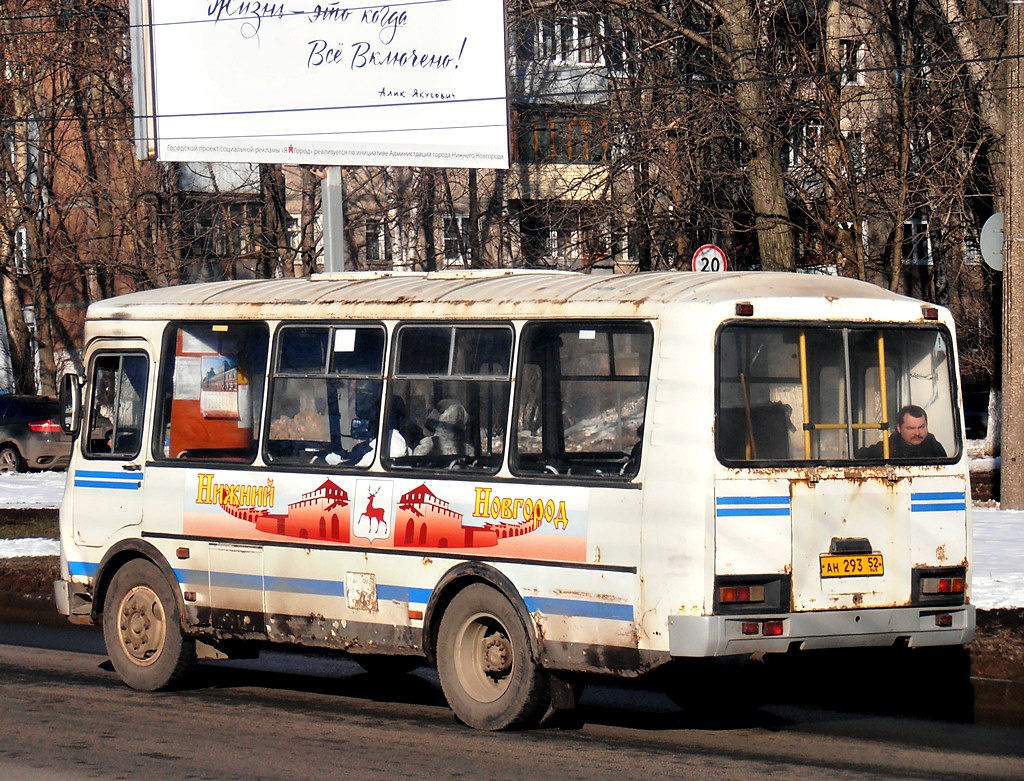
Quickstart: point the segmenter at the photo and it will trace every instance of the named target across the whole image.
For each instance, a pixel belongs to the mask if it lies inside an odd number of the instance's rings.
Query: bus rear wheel
[[[103,622],[104,639],[111,663],[127,685],[140,691],[153,691],[170,687],[180,681],[197,659],[194,640],[183,635],[176,597],[166,579],[157,567],[147,560],[135,559],[126,564],[114,575],[104,601]]]
[[[468,726],[483,730],[498,730],[531,726],[539,722],[551,705],[549,678],[533,658],[527,632],[517,612],[505,597],[489,586],[477,583],[469,586],[457,594],[443,615],[439,630],[437,657],[438,674],[447,700],[458,718]]]

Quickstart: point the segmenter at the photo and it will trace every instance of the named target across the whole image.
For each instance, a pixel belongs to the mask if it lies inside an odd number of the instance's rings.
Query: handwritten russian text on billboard
[[[143,0],[132,8],[138,32],[133,44],[133,68],[137,82],[137,126],[140,154],[169,161],[262,162],[362,165],[405,165],[459,167],[508,167],[504,6],[502,0],[425,0],[387,5],[347,5],[337,2],[258,2],[231,0]]]

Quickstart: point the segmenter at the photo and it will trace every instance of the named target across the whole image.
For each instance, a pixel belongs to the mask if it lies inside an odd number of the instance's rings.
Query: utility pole
[[[1007,182],[1003,282],[1003,334],[1001,394],[1001,459],[1000,500],[1003,507],[1009,509],[1024,509],[1024,132],[1021,108],[1024,69],[1021,64],[1022,0],[1010,0],[1008,7],[1006,129]]]

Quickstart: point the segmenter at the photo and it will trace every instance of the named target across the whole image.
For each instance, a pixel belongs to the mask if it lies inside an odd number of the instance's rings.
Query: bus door
[[[75,540],[81,545],[102,546],[117,529],[141,524],[145,472],[144,423],[152,360],[144,344],[137,340],[108,340],[93,351],[88,370],[88,391],[78,453],[73,466],[73,524]]]

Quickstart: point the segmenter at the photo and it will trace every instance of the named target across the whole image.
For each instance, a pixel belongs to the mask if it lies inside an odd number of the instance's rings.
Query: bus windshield
[[[723,463],[778,462],[829,463],[947,462],[959,457],[961,440],[954,408],[952,349],[948,334],[939,328],[759,324],[731,324],[720,329],[717,350],[716,452]]]

